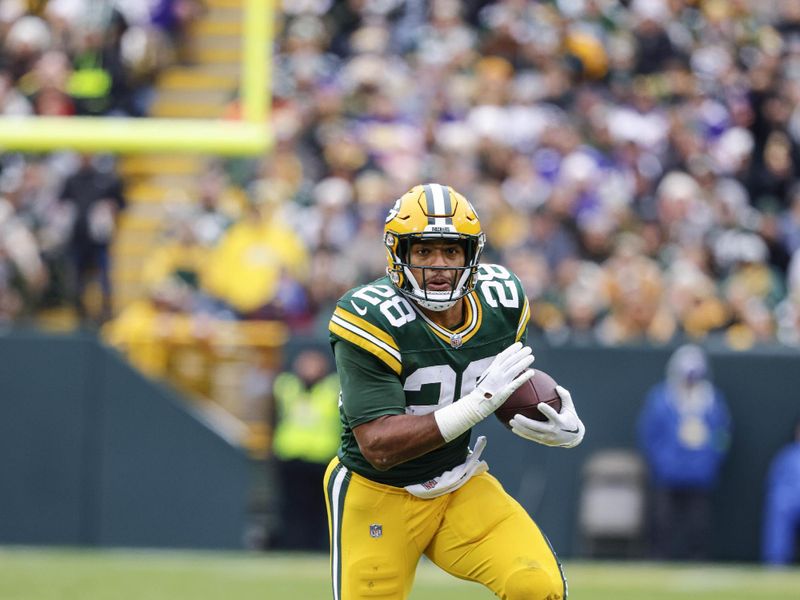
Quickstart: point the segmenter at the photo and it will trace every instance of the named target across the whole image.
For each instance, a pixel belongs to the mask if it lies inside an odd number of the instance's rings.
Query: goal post
[[[240,92],[241,120],[113,117],[28,117],[12,116],[0,117],[0,151],[39,152],[62,150],[73,150],[85,152],[144,153],[175,152],[232,156],[263,154],[271,148],[273,142],[268,93],[271,88],[272,64],[272,40],[274,32],[274,0],[242,0],[243,35]]]

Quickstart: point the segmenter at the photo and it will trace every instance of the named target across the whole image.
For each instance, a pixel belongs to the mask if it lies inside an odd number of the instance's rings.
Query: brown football
[[[538,410],[537,405],[543,401],[560,413],[561,407],[561,400],[555,388],[557,383],[550,375],[539,369],[535,369],[535,375],[516,390],[494,413],[503,425],[510,429],[509,422],[514,415],[520,414],[538,421],[547,421],[546,417]]]

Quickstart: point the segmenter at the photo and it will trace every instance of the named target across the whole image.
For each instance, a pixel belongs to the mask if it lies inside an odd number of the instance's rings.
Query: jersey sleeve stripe
[[[399,363],[401,360],[401,355],[396,346],[387,344],[383,338],[377,337],[371,332],[361,328],[354,324],[342,318],[334,312],[331,321],[332,324],[336,324],[345,329],[361,337],[384,350],[388,354],[395,358]]]
[[[329,330],[334,334],[347,341],[348,341],[374,355],[386,364],[392,370],[399,375],[401,372],[401,362],[399,353],[368,333],[341,319],[334,315],[331,320]]]
[[[398,360],[400,355],[398,346],[393,337],[386,332],[367,321],[359,317],[340,307],[336,307],[333,315],[339,318],[370,334],[375,338],[382,341],[385,345],[394,350],[397,354]]]
[[[524,333],[530,318],[530,305],[526,296],[524,300],[523,308],[519,324],[517,328],[516,334],[515,341],[519,341]]]

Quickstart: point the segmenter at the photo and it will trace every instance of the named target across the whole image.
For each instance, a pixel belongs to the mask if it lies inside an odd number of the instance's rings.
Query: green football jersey
[[[473,390],[479,377],[501,351],[516,341],[525,341],[530,311],[528,300],[517,277],[500,265],[487,264],[480,266],[475,288],[465,299],[464,323],[452,332],[432,322],[415,303],[401,294],[387,276],[351,290],[340,299],[328,326],[341,381],[340,411],[343,431],[338,457],[351,470],[374,481],[399,486],[425,482],[463,462],[468,450],[469,432],[433,451],[384,471],[376,470],[362,455],[352,431],[354,427],[383,415],[402,414],[423,415],[459,399]]]

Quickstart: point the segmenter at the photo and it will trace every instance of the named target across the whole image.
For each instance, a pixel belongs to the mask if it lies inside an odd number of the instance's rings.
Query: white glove
[[[585,427],[576,412],[570,393],[563,387],[557,385],[556,390],[562,402],[561,412],[558,412],[553,408],[545,403],[541,403],[536,406],[547,418],[546,422],[539,421],[517,414],[509,422],[513,432],[521,437],[549,446],[557,446],[569,448],[576,446],[582,441],[585,433]]]
[[[533,376],[534,371],[527,368],[534,362],[531,348],[516,342],[497,355],[494,360],[478,380],[475,390],[453,403],[436,410],[434,416],[443,438],[448,442],[458,437],[496,410],[516,389]]]
[[[408,492],[418,497],[425,499],[437,497],[455,490],[461,487],[472,477],[488,470],[488,466],[485,461],[479,460],[487,442],[485,436],[478,436],[475,446],[468,456],[465,462],[446,472],[441,475],[423,483],[405,486]]]

